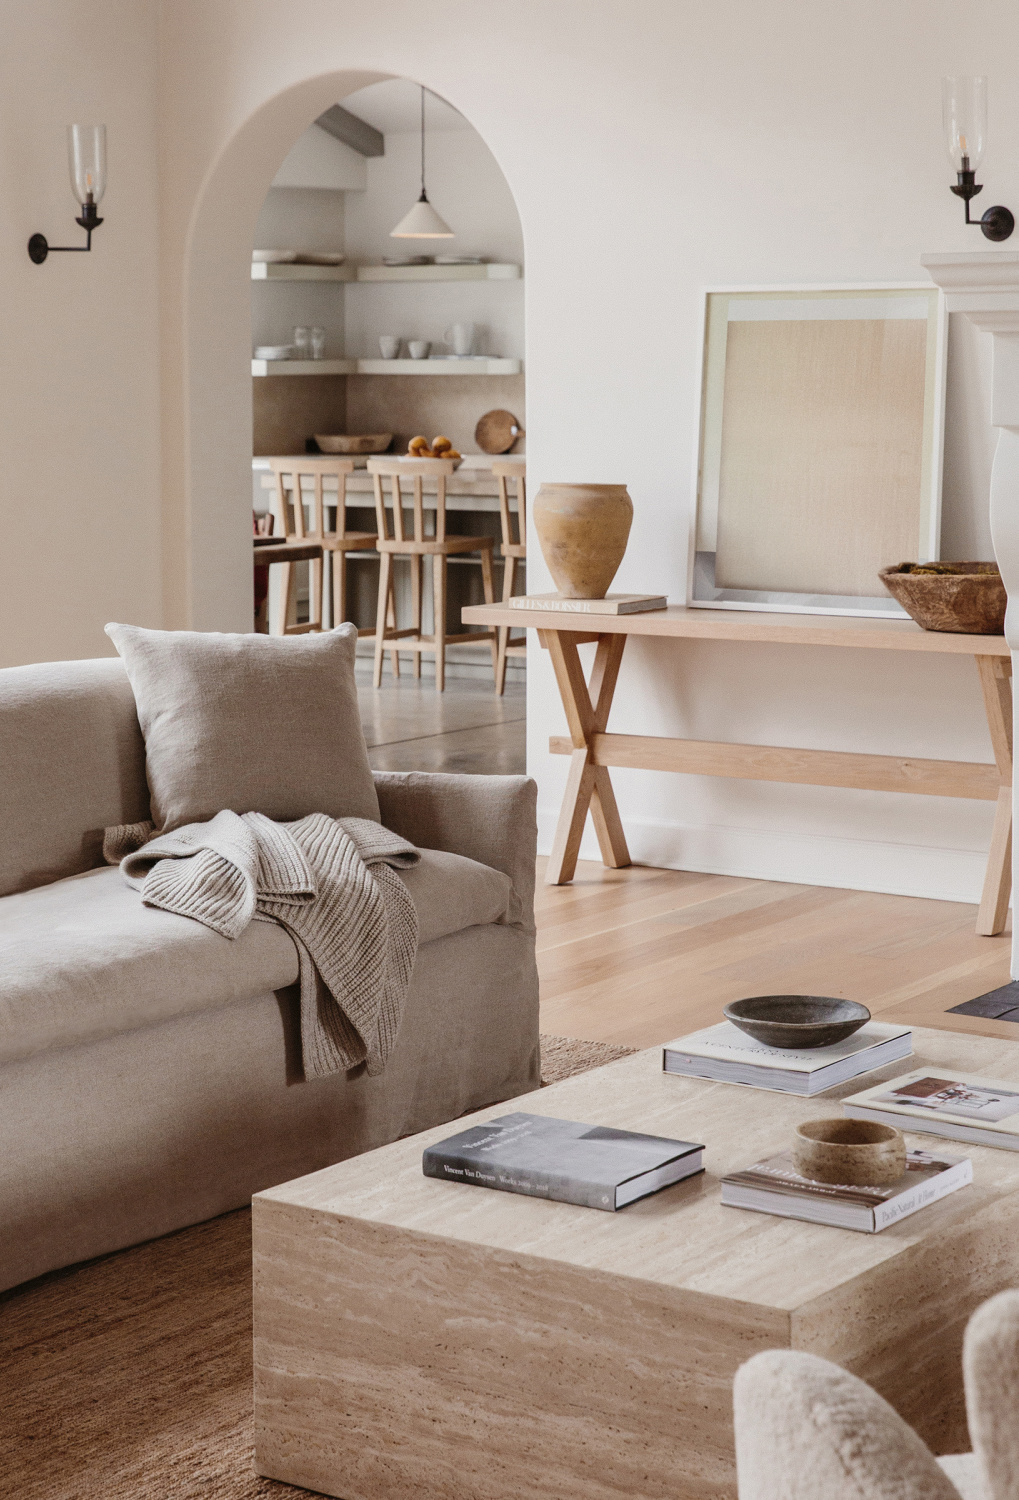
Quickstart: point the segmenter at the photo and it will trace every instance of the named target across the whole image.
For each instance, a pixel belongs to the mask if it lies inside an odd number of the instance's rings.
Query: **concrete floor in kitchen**
[[[374,770],[437,771],[481,774],[523,774],[526,768],[526,688],[523,682],[507,682],[504,696],[495,696],[490,678],[447,678],[444,693],[436,692],[433,678],[414,679],[407,668],[397,683],[390,678],[388,661],[381,688],[374,689],[369,675],[357,672],[361,716],[371,764]]]

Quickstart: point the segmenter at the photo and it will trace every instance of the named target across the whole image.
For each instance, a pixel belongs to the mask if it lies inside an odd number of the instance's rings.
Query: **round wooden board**
[[[522,428],[513,414],[503,409],[495,409],[483,414],[475,429],[475,440],[482,452],[494,455],[508,452],[522,433]]]

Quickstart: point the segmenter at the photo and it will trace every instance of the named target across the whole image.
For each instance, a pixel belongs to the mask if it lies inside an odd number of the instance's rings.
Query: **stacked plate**
[[[292,344],[278,346],[259,346],[255,348],[253,357],[258,360],[271,361],[282,361],[291,359],[297,347]]]

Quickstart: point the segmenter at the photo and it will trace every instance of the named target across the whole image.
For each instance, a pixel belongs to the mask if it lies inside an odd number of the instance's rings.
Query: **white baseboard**
[[[687,826],[630,818],[624,821],[632,861],[656,867],[978,904],[987,857],[987,851],[743,829],[720,826]],[[539,853],[549,853],[558,810],[538,809]],[[581,848],[581,859],[601,860],[597,840],[589,821]]]

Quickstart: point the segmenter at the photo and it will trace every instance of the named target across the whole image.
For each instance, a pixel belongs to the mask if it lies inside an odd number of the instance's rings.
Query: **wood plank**
[[[672,739],[664,737],[611,734],[592,735],[592,753],[594,765],[676,772],[732,778],[911,793],[992,801],[997,800],[1001,784],[997,767],[989,764],[941,761],[831,751]],[[552,736],[549,741],[550,754],[569,754],[574,749],[569,740]]]
[[[1010,652],[1004,636],[960,634],[926,631],[910,620],[824,615],[784,614],[761,611],[708,609],[670,606],[664,610],[628,616],[597,616],[597,634],[628,634],[664,637],[899,650],[980,657],[1010,658]],[[512,625],[560,633],[592,635],[591,616],[586,617],[583,630],[573,630],[567,621],[578,619],[555,611],[524,611],[499,604],[468,606],[463,611],[463,621],[480,625]]]
[[[723,1003],[738,996],[765,993],[820,993],[859,999],[882,1018],[958,1032],[1019,1040],[1019,1025],[948,1014],[949,1007],[1008,982],[1011,939],[976,935],[973,905],[638,866],[609,871],[596,862],[580,861],[571,887],[539,885],[536,903],[543,1031],[637,1046],[647,1046],[719,1020]]]

